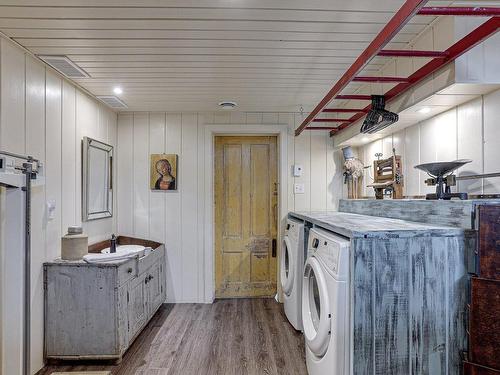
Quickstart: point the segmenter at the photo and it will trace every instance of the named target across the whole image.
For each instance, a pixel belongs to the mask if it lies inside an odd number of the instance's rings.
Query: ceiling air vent
[[[38,57],[52,67],[61,73],[65,76],[69,78],[86,78],[91,77],[84,70],[79,67],[67,57],[65,56],[38,55]]]
[[[121,100],[118,97],[114,96],[96,96],[97,98],[112,108],[127,108],[127,105]]]

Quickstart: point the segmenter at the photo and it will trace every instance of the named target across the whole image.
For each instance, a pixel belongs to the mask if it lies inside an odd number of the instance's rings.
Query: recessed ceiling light
[[[123,91],[121,87],[115,87],[113,90],[113,92],[117,95],[119,95],[123,93]]]
[[[230,110],[236,107],[237,105],[237,103],[233,101],[223,101],[217,104],[221,107],[221,108],[226,110]]]
[[[418,108],[417,112],[422,114],[426,114],[430,112],[431,110],[431,108],[427,107],[423,107],[419,109]]]

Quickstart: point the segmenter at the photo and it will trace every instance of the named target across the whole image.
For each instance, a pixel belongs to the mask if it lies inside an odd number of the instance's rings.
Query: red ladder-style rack
[[[428,0],[407,0],[404,4],[325,96],[299,126],[295,131],[296,136],[300,135],[304,130],[330,130],[331,136],[362,118],[370,110],[370,104],[364,108],[353,109],[347,108],[326,108],[334,99],[371,101],[371,95],[342,95],[341,93],[350,82],[375,82],[396,83],[398,84],[384,94],[387,104],[445,65],[451,62],[497,32],[500,28],[500,8],[496,7],[424,7]],[[404,50],[387,50],[383,49],[392,39],[409,21],[414,15],[441,16],[445,15],[456,16],[479,16],[491,18],[444,51]],[[393,57],[423,57],[432,58],[429,62],[408,77],[388,77],[362,76],[358,75],[367,64],[376,56]],[[346,119],[317,118],[322,113],[355,113],[350,118]],[[339,122],[340,126],[332,127],[310,126],[310,123],[329,123]]]

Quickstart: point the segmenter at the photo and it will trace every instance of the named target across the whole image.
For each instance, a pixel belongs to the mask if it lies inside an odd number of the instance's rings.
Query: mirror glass
[[[84,221],[92,220],[112,216],[112,171],[113,147],[100,141],[85,137],[83,140],[83,155],[82,159],[83,163],[82,194],[83,201],[82,214]]]

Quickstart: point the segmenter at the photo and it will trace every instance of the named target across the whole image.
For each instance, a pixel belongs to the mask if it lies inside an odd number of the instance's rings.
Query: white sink
[[[116,253],[126,253],[136,256],[134,255],[139,255],[139,257],[141,257],[145,255],[145,250],[147,249],[143,246],[139,245],[117,245],[116,249]],[[102,254],[110,254],[110,249],[109,247],[102,250],[101,251]]]
[[[113,262],[126,259],[133,258],[139,258],[144,256],[150,253],[152,248],[139,245],[121,245],[116,247],[116,253],[110,253],[110,247],[101,250],[101,253],[94,253],[88,254],[83,257],[83,260],[88,263],[104,263]]]

